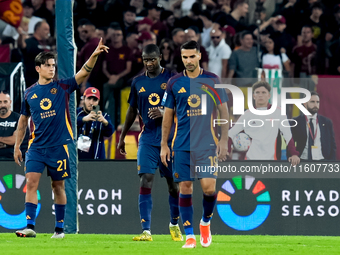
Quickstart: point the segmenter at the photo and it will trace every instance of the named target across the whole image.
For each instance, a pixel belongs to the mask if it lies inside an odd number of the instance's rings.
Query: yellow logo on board
[[[45,98],[40,101],[40,105],[41,109],[45,110],[49,110],[51,108],[52,104],[51,100],[47,98]]]
[[[154,106],[159,104],[160,100],[160,96],[156,93],[152,93],[148,98],[150,104]]]
[[[189,106],[193,108],[195,108],[199,106],[201,102],[201,100],[199,96],[195,94],[194,94],[190,96],[189,95],[188,102]]]

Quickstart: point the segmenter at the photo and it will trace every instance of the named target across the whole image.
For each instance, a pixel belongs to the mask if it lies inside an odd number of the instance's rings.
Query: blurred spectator
[[[84,28],[85,29],[84,25],[92,22],[87,19],[80,19],[77,23],[77,33],[75,33],[75,40],[78,50],[82,50],[81,49],[85,44],[87,40],[87,33],[83,32]]]
[[[1,91],[0,94],[0,159],[13,160],[14,149],[14,145],[16,141],[16,130],[20,114],[17,113],[10,110],[12,102],[10,99],[10,95],[6,91]],[[24,156],[26,151],[28,147],[29,130],[27,128],[25,137],[21,147],[22,155]]]
[[[332,34],[329,33],[329,29],[327,27],[328,25],[323,17],[323,12],[324,8],[322,4],[318,2],[315,2],[311,7],[311,15],[306,19],[302,21],[302,26],[301,24],[300,28],[305,25],[310,25],[313,29],[313,42],[315,43],[320,40],[324,40],[329,41],[332,39]],[[298,37],[300,38],[299,42],[301,42],[301,36]]]
[[[174,28],[175,20],[175,19],[174,15],[172,11],[165,10],[161,12],[161,15],[160,20],[162,21],[166,28],[166,37],[169,38],[171,37],[171,34]]]
[[[197,42],[199,41],[198,28],[196,27],[192,27],[190,28],[189,28],[184,31],[185,35],[185,42],[187,42],[193,40]],[[177,72],[182,72],[184,69],[184,65],[181,56],[180,48],[178,48],[174,51],[176,51],[174,55],[174,64],[176,67]],[[208,65],[209,59],[208,54],[206,50],[203,46],[200,46],[200,50],[201,56],[200,65],[204,70],[208,70]]]
[[[151,28],[153,24],[152,20],[146,17],[145,18],[139,21],[138,24],[138,32],[145,31],[151,32]]]
[[[318,112],[320,103],[320,99],[318,93],[312,90],[311,94],[311,98],[308,102],[304,104],[307,109],[312,115],[308,116],[302,114],[294,119],[297,124],[291,123],[291,127],[293,138],[296,143],[296,147],[301,156],[301,159],[308,160],[336,160],[336,146],[332,121],[326,117],[319,115]]]
[[[155,35],[152,36],[152,32],[142,31],[142,32],[138,34],[137,41],[138,42],[140,43],[139,48],[140,49],[144,48],[146,45],[150,44],[154,44],[154,43],[156,39]]]
[[[175,22],[175,27],[179,27],[185,29],[190,28],[188,27],[196,26],[198,29],[200,34],[201,32],[202,34],[204,25],[202,20],[200,19],[199,15],[202,13],[201,4],[197,2],[195,2],[192,6],[190,12],[187,16],[182,17],[178,22]]]
[[[286,18],[286,23],[287,25],[286,32],[296,38],[299,33],[300,35],[300,29],[297,25],[296,27],[297,17],[301,17],[300,12],[300,11],[297,5],[297,0],[288,0],[288,2],[283,2],[283,3],[279,8],[278,12],[275,14],[281,15]]]
[[[203,31],[201,34],[201,38],[202,46],[205,46],[203,47],[208,48],[210,45],[211,41],[210,36],[210,32],[212,31],[213,27],[213,23],[211,19],[211,15],[209,11],[208,10],[204,10],[199,16],[203,23],[204,24]]]
[[[131,51],[132,61],[132,65],[130,74],[127,76],[130,78],[132,78],[141,72],[144,67],[142,60],[141,54],[142,54],[140,49],[138,47],[138,34],[134,33],[132,33],[127,35],[126,42]]]
[[[179,8],[180,8],[181,12],[181,15],[179,16],[183,17],[189,14],[192,6],[195,2],[197,0],[177,0],[172,6],[174,9]]]
[[[270,36],[266,39],[265,46],[264,51],[263,51],[261,59],[262,67],[266,69],[276,69],[285,70],[289,72],[290,70],[290,61],[285,53],[281,53],[280,48],[279,42],[275,37],[271,36]]]
[[[159,47],[162,57],[160,63],[161,66],[168,69],[172,70],[173,68],[173,55],[174,49],[173,44],[171,40],[167,38],[166,38],[162,40]]]
[[[78,54],[77,63],[77,68],[79,71],[82,67],[90,57],[96,48],[100,40],[97,36],[96,29],[94,25],[90,22],[83,25],[82,33],[84,33],[86,37],[86,43]],[[103,89],[103,84],[105,81],[105,77],[102,71],[102,64],[104,55],[100,55],[97,60],[96,64],[87,79],[84,80],[83,84],[79,85],[81,86],[80,94],[82,94],[86,88],[91,87],[95,87],[99,89]]]
[[[28,35],[33,35],[34,31],[34,28],[37,22],[41,21],[43,20],[39,17],[33,16],[33,14],[34,10],[31,2],[30,1],[26,1],[22,3],[23,9],[23,16],[22,23],[27,23],[28,21],[28,27],[27,31],[24,29],[22,25],[19,26],[23,28],[23,29],[27,34]],[[3,36],[10,37],[11,37],[15,40],[18,40],[19,36],[19,34],[16,29],[12,26],[8,24],[7,24],[3,32]]]
[[[51,45],[49,45],[50,33],[50,29],[48,23],[45,21],[41,21],[36,24],[33,36],[25,40],[24,39],[24,35],[20,34],[18,41],[18,44],[22,51],[23,55],[25,70],[25,76],[26,86],[28,87],[37,82],[38,78],[38,74],[35,69],[35,58],[40,52],[45,51],[51,51]]]
[[[230,46],[226,44],[224,38],[225,38],[225,34],[224,32],[223,34],[221,30],[215,30],[215,29],[211,31],[211,39],[212,43],[208,49],[207,50],[209,53],[209,64],[208,69],[209,71],[214,73],[220,77],[221,78],[227,78],[227,73],[228,59],[230,58],[231,52]]]
[[[54,15],[46,8],[46,5],[44,0],[31,0],[34,11],[33,16],[36,16],[41,18],[45,20],[49,24],[50,28],[50,32],[52,36],[54,35],[55,23],[54,19]]]
[[[131,71],[132,62],[131,49],[127,46],[123,45],[123,33],[120,27],[116,26],[111,28],[113,32],[111,36],[111,42],[110,49],[109,53],[105,55],[105,58],[103,62],[103,72],[109,81],[103,85],[104,103],[106,112],[108,112],[114,122],[115,126],[118,126],[118,123],[120,111],[120,91],[126,81],[127,76]]]
[[[54,17],[55,17],[55,0],[45,0],[45,4],[47,9],[51,12]]]
[[[175,59],[181,59],[181,56],[180,47],[185,41],[185,34],[183,29],[181,28],[175,28],[172,32],[172,39],[174,46],[174,67],[177,71],[177,63],[175,63]],[[179,62],[179,60],[176,61]],[[182,68],[181,72],[183,70]]]
[[[315,59],[317,47],[312,41],[313,36],[313,32],[312,27],[308,26],[304,26],[301,31],[302,41],[303,44],[300,46],[296,46],[293,50],[292,62],[291,69],[293,77],[299,77],[309,75],[316,74],[316,66]]]
[[[128,7],[123,13],[123,21],[121,25],[121,26],[123,29],[124,39],[128,33],[134,33],[138,31],[136,19],[136,11],[135,7]]]
[[[260,34],[271,34],[275,36],[280,42],[281,49],[282,51],[282,47],[287,54],[289,58],[290,56],[291,58],[291,53],[293,48],[295,44],[295,41],[293,37],[285,31],[286,27],[287,27],[286,22],[286,20],[284,16],[278,15],[279,16],[271,17],[270,19],[259,26]],[[258,36],[258,30],[254,30],[254,35]]]
[[[333,40],[339,40],[340,38],[340,4],[338,4],[334,6],[333,10],[333,14],[331,18],[330,19],[329,25],[329,29],[333,36]]]
[[[247,27],[244,23],[244,19],[243,21],[242,18],[245,18],[248,12],[249,7],[245,0],[237,0],[234,4],[234,6],[233,11],[229,14],[222,12],[215,18],[214,23],[216,23],[220,25],[220,27],[224,27],[225,25],[229,25],[233,27],[236,31],[237,32],[243,31],[243,30],[247,29]]]
[[[138,38],[138,34],[136,33],[129,33],[128,35],[127,33],[126,40],[127,46],[132,50],[136,48],[138,48],[138,44],[137,40]]]
[[[223,13],[229,14],[231,10],[231,0],[217,0],[216,3],[215,8],[214,6],[210,14],[213,14],[213,18],[217,17],[218,16],[220,11],[225,12]]]
[[[96,28],[96,37],[98,38],[102,38],[103,45],[104,44],[106,44],[107,37],[107,33],[108,27],[98,27],[100,28]]]
[[[142,17],[140,16],[145,17],[147,15],[147,11],[146,10],[144,7],[144,0],[131,0],[130,2],[130,6],[132,6],[136,8],[136,16],[138,17]]]
[[[109,22],[109,19],[113,13],[107,12],[110,15],[107,15],[105,10],[104,8],[104,4],[103,2],[99,2],[96,0],[85,0],[84,2],[82,1],[78,1],[78,4],[74,12],[74,21],[76,25],[80,19],[85,19],[83,18],[90,20],[96,27],[100,27],[107,26]],[[120,16],[113,16],[118,19],[116,20],[122,20],[117,18],[122,17],[122,9],[118,10],[120,12]]]
[[[253,73],[255,68],[259,67],[259,62],[256,49],[253,45],[253,40],[252,33],[248,31],[241,32],[240,39],[241,47],[237,50],[232,52],[229,61],[229,67],[228,78],[237,78],[236,83],[237,86],[244,87],[250,85],[252,81]]]
[[[158,4],[150,4],[148,8],[148,13],[147,18],[149,18],[153,23],[151,27],[151,31],[157,36],[157,41],[159,42],[164,38],[166,37],[167,33],[167,28],[160,19],[161,15],[161,11],[163,10],[162,6]]]
[[[172,33],[172,40],[174,44],[175,49],[180,47],[185,41],[185,34],[183,29],[179,28],[175,28]]]
[[[84,100],[84,106],[77,109],[78,152],[79,159],[105,159],[105,154],[104,137],[110,137],[114,132],[114,127],[108,114],[96,109],[98,106],[100,99],[100,93],[98,89],[93,87],[88,87],[90,88],[86,89],[83,96]]]
[[[230,46],[230,47],[234,47],[234,38],[236,34],[236,33],[235,29],[232,26],[226,25],[224,27],[220,29],[223,33],[225,37],[225,40],[226,44]]]

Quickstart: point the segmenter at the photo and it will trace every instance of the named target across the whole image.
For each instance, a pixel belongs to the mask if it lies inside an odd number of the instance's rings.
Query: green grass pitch
[[[24,254],[45,255],[54,254],[69,255],[92,254],[96,255],[109,254],[172,254],[176,255],[181,254],[224,254],[228,255],[257,254],[263,255],[290,254],[340,254],[340,237],[310,236],[230,236],[214,235],[212,245],[208,248],[202,248],[199,242],[199,236],[196,236],[198,243],[196,249],[182,249],[183,242],[174,242],[170,240],[170,235],[153,235],[154,242],[138,242],[132,241],[132,235],[111,235],[89,234],[68,235],[63,239],[51,239],[52,234],[37,234],[36,238],[17,238],[14,233],[0,234],[0,254],[8,255],[11,254]]]

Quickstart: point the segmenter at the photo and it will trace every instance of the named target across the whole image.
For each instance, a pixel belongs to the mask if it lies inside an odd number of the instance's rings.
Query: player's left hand
[[[217,145],[216,151],[218,160],[221,162],[227,160],[228,156],[229,156],[228,147],[228,141],[229,140],[225,141],[220,140]]]
[[[105,116],[103,116],[101,111],[98,111],[97,114],[97,121],[98,121],[104,124],[105,126],[108,125],[108,121],[103,117]]]
[[[294,155],[288,158],[289,163],[290,162],[292,166],[295,166],[299,164],[300,162],[300,158],[298,156]]]
[[[168,146],[166,144],[165,146],[161,146],[161,152],[160,154],[162,163],[167,167],[168,167],[168,161],[170,161],[170,150]]]
[[[159,109],[152,109],[148,112],[148,116],[152,119],[160,118],[163,117],[162,111],[158,108]]]
[[[102,41],[102,38],[101,38],[96,49],[95,50],[92,54],[93,56],[97,56],[104,51],[107,53],[108,53],[108,51],[109,47],[105,46]]]

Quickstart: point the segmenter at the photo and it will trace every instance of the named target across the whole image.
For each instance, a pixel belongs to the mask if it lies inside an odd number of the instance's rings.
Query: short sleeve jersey
[[[41,85],[37,83],[27,89],[24,94],[24,100],[22,104],[21,114],[27,116],[31,116],[34,126],[34,130],[32,133],[32,137],[28,145],[34,148],[46,148],[71,143],[73,138],[72,128],[71,126],[68,101],[71,93],[79,87],[74,77],[70,78],[58,80],[45,85]]]
[[[218,76],[210,72],[205,71],[201,69],[200,75],[193,79],[189,78],[184,71],[173,77],[168,82],[167,89],[162,102],[163,106],[176,110],[176,126],[172,146],[173,150],[188,151],[200,151],[215,148],[218,141],[216,132],[213,127],[213,119],[216,114],[216,106],[224,103],[228,101],[228,97],[224,89],[215,89],[214,85],[220,83]],[[203,105],[203,103],[206,107],[206,114]],[[206,100],[206,105],[202,102]]]
[[[162,124],[162,118],[152,119],[148,116],[148,113],[151,109],[162,108],[161,102],[169,79],[174,74],[169,71],[163,68],[160,74],[156,77],[152,78],[148,77],[147,72],[144,72],[138,76],[134,78],[132,82],[130,95],[128,101],[131,107],[138,108],[141,117],[143,121],[144,125],[139,141],[139,145],[146,144],[156,146],[160,146],[161,138],[162,134],[161,130]]]

